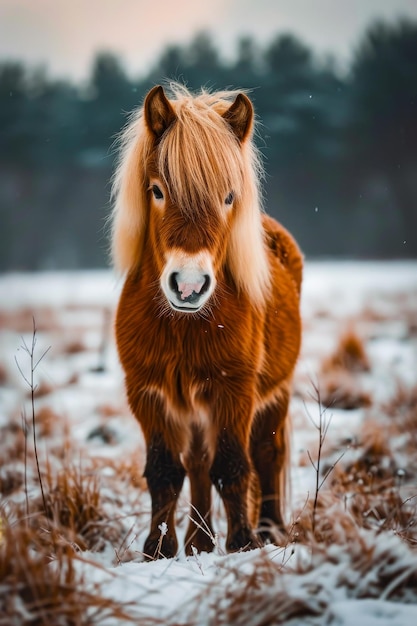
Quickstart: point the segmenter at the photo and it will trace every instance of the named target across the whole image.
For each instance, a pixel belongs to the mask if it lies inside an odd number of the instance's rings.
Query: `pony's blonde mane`
[[[262,170],[259,155],[251,139],[239,143],[230,126],[221,116],[230,106],[238,92],[228,91],[212,93],[203,90],[195,97],[183,86],[176,84],[170,86],[170,102],[178,117],[161,138],[155,153],[154,138],[146,126],[142,108],[135,113],[120,139],[120,158],[113,184],[114,199],[112,252],[115,266],[122,272],[127,272],[140,264],[147,221],[148,204],[147,191],[149,184],[147,166],[152,158],[156,163],[159,175],[169,191],[170,196],[189,218],[198,222],[198,211],[204,210],[215,202],[221,205],[231,190],[234,194],[236,214],[227,252],[227,263],[238,287],[246,293],[254,303],[262,304],[269,287],[269,270],[262,225],[259,186]]]

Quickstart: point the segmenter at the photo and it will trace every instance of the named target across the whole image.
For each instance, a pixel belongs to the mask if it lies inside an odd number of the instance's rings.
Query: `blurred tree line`
[[[126,122],[126,114],[141,103],[148,88],[168,77],[185,82],[191,89],[235,87],[250,88],[259,121],[257,140],[264,157],[267,174],[265,184],[266,209],[293,232],[307,256],[336,256],[368,258],[417,257],[417,24],[406,21],[391,23],[378,22],[368,29],[357,46],[349,72],[341,76],[331,59],[319,64],[310,48],[290,34],[279,35],[263,48],[249,36],[238,40],[235,61],[225,63],[209,34],[200,32],[188,45],[168,45],[146,77],[136,81],[127,75],[120,59],[111,53],[97,54],[88,82],[82,86],[49,78],[43,69],[30,70],[18,62],[0,62],[0,270],[58,268],[97,267],[108,264],[105,221],[110,209],[109,194],[114,161],[113,139]]]

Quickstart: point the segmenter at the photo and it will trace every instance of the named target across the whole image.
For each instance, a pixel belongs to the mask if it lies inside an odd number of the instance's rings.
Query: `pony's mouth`
[[[204,305],[190,306],[180,306],[174,303],[170,300],[169,303],[173,309],[180,312],[189,313],[195,313],[199,311],[202,307]]]

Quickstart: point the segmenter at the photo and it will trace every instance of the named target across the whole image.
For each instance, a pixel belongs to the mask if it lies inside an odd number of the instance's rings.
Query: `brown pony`
[[[244,93],[230,92],[190,94],[183,86],[173,85],[170,100],[160,85],[152,89],[122,136],[120,160],[114,181],[113,254],[115,265],[127,275],[116,315],[117,346],[124,371],[129,404],[142,428],[147,448],[145,475],[152,500],[151,528],[143,549],[147,558],[175,556],[178,545],[175,529],[175,507],[187,471],[190,480],[192,513],[198,522],[190,521],[186,536],[186,550],[213,550],[211,516],[211,484],[216,487],[224,503],[228,525],[226,548],[231,551],[256,547],[283,529],[284,480],[288,457],[286,430],[291,380],[300,345],[299,300],[303,261],[296,243],[282,226],[261,212],[258,186],[262,170],[252,139],[254,114],[251,102]]]

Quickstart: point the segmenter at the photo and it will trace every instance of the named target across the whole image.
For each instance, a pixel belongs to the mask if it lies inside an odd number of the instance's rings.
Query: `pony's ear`
[[[156,138],[160,138],[162,135],[173,122],[176,118],[175,112],[172,106],[166,97],[162,86],[156,86],[147,94],[144,105],[144,116],[146,124],[149,130],[154,134]]]
[[[244,142],[252,130],[252,126],[254,114],[252,103],[248,97],[245,94],[241,93],[237,95],[235,100],[228,110],[223,115],[223,117],[229,124],[240,142]]]

